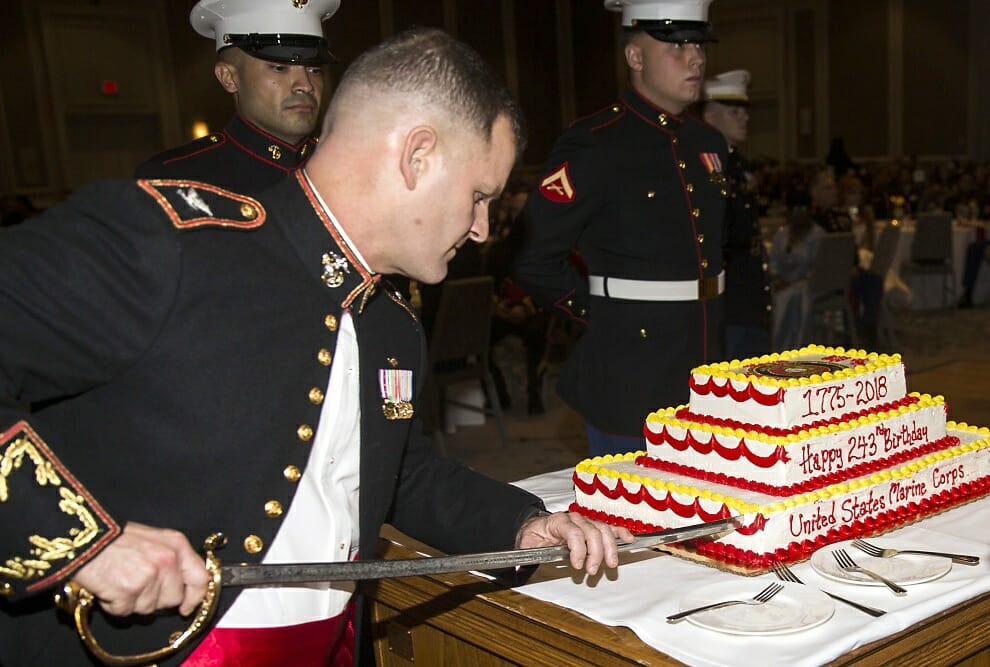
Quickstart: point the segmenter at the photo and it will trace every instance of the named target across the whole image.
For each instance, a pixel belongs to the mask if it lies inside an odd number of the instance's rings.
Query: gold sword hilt
[[[221,584],[221,564],[214,552],[226,544],[226,537],[221,533],[213,533],[204,542],[206,567],[210,577],[205,595],[188,627],[183,631],[173,633],[169,638],[167,646],[153,651],[130,655],[112,655],[100,646],[90,629],[89,620],[93,608],[97,601],[94,595],[74,581],[67,582],[55,596],[56,606],[72,616],[78,633],[86,648],[99,660],[105,664],[122,666],[143,665],[156,662],[172,655],[186,647],[191,640],[202,632],[214,615],[220,598]]]

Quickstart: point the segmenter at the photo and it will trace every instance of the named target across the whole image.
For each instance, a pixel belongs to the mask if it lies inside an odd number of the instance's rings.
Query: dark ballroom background
[[[860,162],[916,155],[919,159],[990,158],[990,39],[990,3],[983,0],[715,0],[710,14],[720,40],[709,49],[708,75],[741,67],[753,72],[750,138],[744,148],[748,155],[784,163],[821,161],[833,137],[842,137],[850,154]],[[213,42],[194,33],[187,19],[193,0],[7,0],[0,7],[0,192],[27,194],[43,205],[55,201],[76,186],[99,177],[128,176],[138,162],[157,151],[189,140],[197,122],[213,130],[222,127],[231,113],[232,103],[213,78]],[[605,11],[600,0],[346,0],[325,27],[339,63],[326,69],[331,82],[354,56],[379,40],[412,24],[441,26],[478,49],[502,74],[523,105],[530,124],[530,144],[522,165],[527,174],[536,171],[561,129],[572,120],[608,104],[625,85],[618,15]]]

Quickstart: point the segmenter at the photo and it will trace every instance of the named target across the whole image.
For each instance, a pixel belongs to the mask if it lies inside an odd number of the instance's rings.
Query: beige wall
[[[849,152],[859,159],[879,159],[912,154],[927,157],[969,156],[978,159],[990,159],[984,119],[990,111],[985,89],[990,67],[983,30],[990,21],[990,3],[979,0],[715,0],[710,13],[719,34],[734,33],[710,49],[710,73],[737,67],[753,69],[755,97],[752,122],[756,127],[746,148],[748,154],[787,159],[822,159],[832,137],[842,137]],[[784,63],[776,72],[772,64]]]
[[[990,85],[984,85],[990,65],[990,3],[983,0],[715,0],[710,13],[720,41],[709,48],[709,74],[742,67],[753,71],[751,131],[745,150],[750,156],[782,160],[821,160],[832,136],[841,136],[854,157],[875,160],[897,155],[990,157]],[[214,130],[226,123],[232,104],[213,79],[213,43],[193,33],[187,19],[194,0],[7,0],[0,7],[0,192],[26,192],[45,200],[98,176],[126,176],[145,156],[189,138],[193,121],[204,121]],[[498,69],[519,99],[530,121],[530,145],[523,162],[529,171],[537,170],[564,125],[611,102],[625,83],[625,69],[618,46],[618,16],[605,11],[597,0],[343,0],[339,13],[326,24],[332,50],[342,62],[328,68],[331,81],[362,50],[410,24],[439,25],[473,45]],[[118,80],[120,93],[108,96],[99,91],[101,80]]]

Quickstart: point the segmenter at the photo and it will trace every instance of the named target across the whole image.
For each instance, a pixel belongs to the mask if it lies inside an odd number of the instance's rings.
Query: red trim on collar
[[[299,143],[294,145],[288,143],[282,139],[273,135],[262,129],[248,120],[242,115],[238,113],[236,115],[244,125],[259,135],[269,140],[277,143],[284,147],[292,149],[296,151],[300,150],[307,142],[314,139],[312,136],[308,135],[302,139]]]
[[[361,283],[351,291],[342,303],[342,307],[348,308],[353,302],[370,284],[378,282],[381,278],[381,274],[371,274],[366,271],[363,264],[354,254],[349,245],[340,234],[327,214],[302,171],[298,170],[295,174],[296,179],[323,225],[328,233],[343,253],[350,264],[359,274],[362,279]]]
[[[272,161],[261,156],[261,155],[240,142],[230,135],[225,132],[225,134],[230,141],[244,152],[255,159],[268,165],[284,171],[288,174],[298,168],[297,164],[287,167]]]

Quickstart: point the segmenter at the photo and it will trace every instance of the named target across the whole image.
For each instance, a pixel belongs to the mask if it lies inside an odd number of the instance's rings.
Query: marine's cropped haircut
[[[483,59],[473,49],[439,29],[429,28],[412,28],[401,33],[362,54],[346,70],[331,101],[329,118],[331,123],[336,109],[335,102],[346,99],[354,89],[365,88],[374,91],[399,93],[428,101],[457,121],[463,122],[490,141],[494,121],[503,114],[509,122],[514,136],[517,156],[525,150],[526,138],[525,120],[519,107],[506,88]]]

